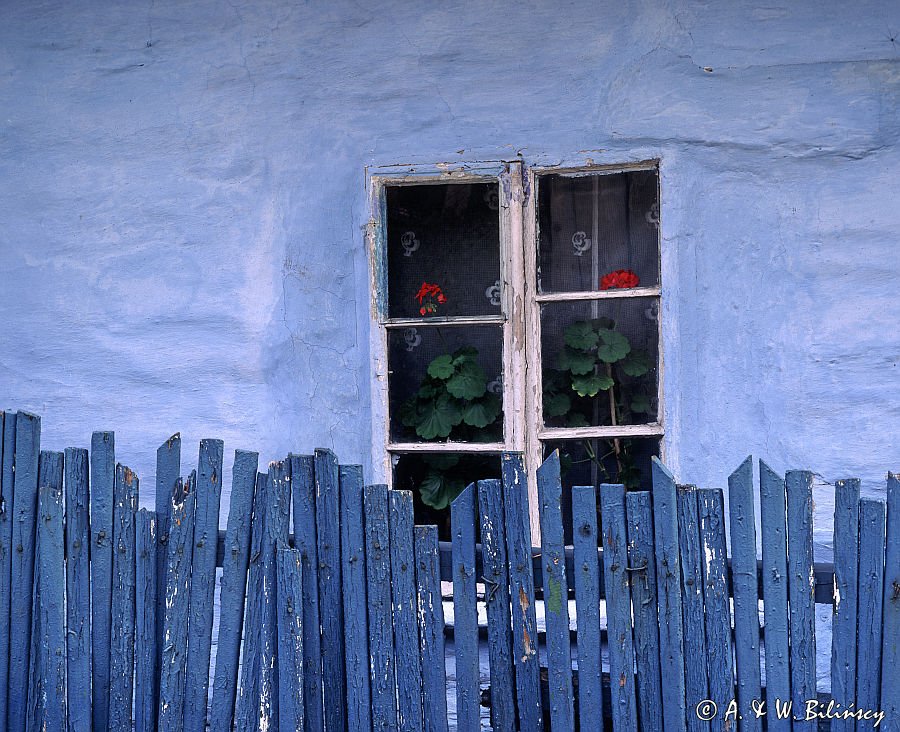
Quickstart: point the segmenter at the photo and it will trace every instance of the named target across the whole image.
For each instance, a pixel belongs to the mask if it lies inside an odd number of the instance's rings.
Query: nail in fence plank
[[[362,467],[358,465],[340,466],[339,477],[340,482],[342,593],[344,624],[346,684],[347,694],[347,729],[367,732],[371,729],[371,697],[368,664],[369,655],[368,650],[367,601],[365,554],[365,538]]]
[[[624,485],[601,484],[600,493],[603,561],[606,596],[611,698],[611,714],[616,732],[638,731],[635,699],[634,664],[634,654],[632,636],[632,615],[628,566],[625,491]]]
[[[682,616],[681,572],[678,534],[676,489],[674,477],[655,456],[652,460],[652,471],[655,548],[659,614],[660,670],[664,679],[662,712],[665,732],[682,732],[686,727],[684,661],[684,646]]]
[[[206,726],[216,570],[216,559],[224,445],[221,440],[205,439],[200,442],[197,479],[195,519],[191,568],[191,592],[188,617],[189,622],[184,724],[186,732],[205,732]]]
[[[27,716],[27,701],[25,691],[28,687],[32,616],[32,596],[34,577],[35,540],[41,421],[39,417],[19,411],[16,418],[13,497],[11,578],[9,660],[8,731],[21,732],[25,729]]]
[[[758,586],[754,497],[752,458],[748,456],[743,462],[729,477],[729,522],[732,557],[732,587],[734,607],[734,633],[738,707],[741,718],[738,725],[741,732],[762,732],[762,719],[753,713],[751,703],[762,698],[759,647],[760,631],[758,609]]]
[[[527,485],[522,453],[503,453],[501,459],[506,535],[512,607],[513,649],[515,665],[516,696],[520,728],[540,732],[543,728],[540,688],[540,673],[536,621],[533,567]]]
[[[791,720],[778,714],[777,704],[786,705],[791,698],[790,693],[788,624],[788,588],[786,522],[786,500],[784,480],[760,459],[759,465],[762,554],[763,596],[764,602],[766,691],[767,726],[772,732],[791,731]]]
[[[858,479],[837,480],[835,487],[834,550],[834,566],[835,582],[832,625],[831,691],[832,699],[844,709],[855,703],[857,667],[856,661],[857,643],[857,603],[859,544],[859,504],[860,484]],[[855,730],[855,720],[832,719],[831,728],[833,732]]]
[[[40,616],[35,626],[41,630],[38,645],[38,657],[33,657],[32,662],[37,664],[39,671],[38,694],[41,700],[40,732],[66,732],[66,723],[65,582],[64,530],[63,513],[63,452],[40,452],[40,462],[38,527],[38,579],[39,597],[36,607]]]
[[[187,653],[188,614],[191,583],[190,572],[196,505],[196,472],[185,482],[177,481],[169,511],[169,538],[167,548],[167,565],[165,595],[165,610],[158,719],[159,729],[169,732],[182,732],[183,727]]]
[[[659,658],[659,624],[657,614],[657,587],[654,555],[652,506],[650,493],[646,491],[630,491],[625,494],[628,535],[628,562],[630,569],[632,603],[634,618],[634,640],[637,676],[638,717],[644,729],[663,730],[662,708],[662,693]],[[581,622],[580,610],[577,621]]]
[[[497,479],[479,481],[477,493],[479,504],[483,573],[483,580],[485,585],[491,694],[491,711],[493,728],[498,732],[515,729],[515,686],[513,674],[510,597],[504,521],[504,506],[501,481]]]
[[[67,448],[65,452],[66,548],[67,561],[66,565],[67,625],[66,648],[68,715],[68,732],[91,732],[91,655],[89,546],[90,542],[89,495],[89,453],[86,449]]]
[[[791,683],[793,708],[798,719],[793,725],[795,732],[816,730],[817,721],[804,719],[806,701],[816,698],[815,591],[815,578],[813,564],[813,535],[812,474],[804,471],[788,471],[785,477],[787,505],[788,567],[789,574],[790,650]]]
[[[393,732],[397,730],[397,712],[395,698],[395,662],[392,627],[390,552],[388,522],[388,494],[387,485],[370,485],[364,489],[366,545],[366,562],[368,593],[369,625],[369,642],[373,729],[379,732]]]
[[[679,485],[677,489],[678,526],[682,560],[684,623],[684,650],[686,658],[691,660],[685,666],[686,699],[689,730],[710,730],[709,722],[695,713],[698,704],[708,698],[709,691],[707,669],[707,648],[705,631],[704,604],[697,493],[695,486]]]
[[[232,474],[232,484],[225,540],[220,597],[220,612],[210,720],[210,730],[230,730],[233,725],[247,581],[247,576],[250,558],[251,526],[258,461],[258,453],[236,450]]]
[[[13,492],[16,414],[0,412],[0,491],[0,729],[7,729],[7,720],[9,679],[11,574],[14,496]]]
[[[157,522],[155,512],[140,509],[136,516],[136,573],[135,670],[135,703],[134,708],[135,732],[155,732],[158,691],[158,681],[155,675],[155,665],[158,654],[156,631],[156,620],[159,590],[156,573],[158,548],[157,537]]]
[[[600,597],[596,489],[592,486],[572,486],[572,497],[574,576],[577,624],[578,694],[578,717],[583,720],[595,720],[598,725],[603,718],[601,644],[599,607]]]
[[[389,520],[392,590],[396,663],[401,672],[397,674],[399,727],[402,732],[422,729],[421,671],[418,640],[414,553],[413,544],[413,500],[410,491],[393,490],[389,492]]]
[[[317,531],[314,462],[314,456],[290,456],[293,494],[294,546],[300,551],[303,574],[302,583],[304,590],[302,625],[303,629],[304,677],[305,729],[309,732],[320,732],[325,728],[324,711],[319,600]]]
[[[303,685],[302,570],[300,554],[297,550],[288,548],[286,542],[282,542],[277,551],[277,609],[279,696],[278,704],[279,732],[295,732],[304,730],[303,709]]]
[[[95,732],[108,732],[109,691],[109,651],[111,647],[111,613],[113,534],[113,488],[115,477],[115,441],[113,432],[94,432],[92,436],[90,460],[90,487],[91,544],[90,548],[92,625],[91,630],[92,658],[92,706],[93,728]]]
[[[900,665],[900,477],[894,474],[888,473],[887,480],[887,504],[885,569],[883,603],[881,682],[880,708],[884,712],[888,730],[892,724],[895,729],[900,729],[900,673],[896,673]]]
[[[726,711],[735,694],[733,671],[731,637],[731,622],[728,581],[728,561],[726,545],[724,515],[724,501],[722,491],[717,489],[702,489],[697,491],[703,586],[705,605],[705,627],[706,635],[709,696],[723,712],[714,716],[710,723],[711,729],[723,732],[734,728],[734,720],[725,718]]]
[[[251,524],[251,538],[245,612],[241,681],[238,688],[235,713],[235,725],[238,730],[251,732],[259,729],[260,673],[263,578],[263,545],[265,530],[265,518],[268,500],[268,473],[258,472],[257,477]]]
[[[135,549],[135,518],[138,502],[139,482],[137,476],[127,467],[117,464],[114,492],[113,541],[113,576],[111,610],[110,682],[109,725],[110,732],[131,732],[134,675],[136,564]]]
[[[172,498],[181,474],[181,436],[176,432],[157,449],[156,464],[155,509],[157,520],[157,540],[159,547],[157,554],[158,595],[156,616],[157,652],[158,656],[155,661],[156,688],[158,689],[158,679],[160,675],[163,644],[163,625],[165,614],[165,589],[168,554],[169,515]]]
[[[542,562],[545,609],[551,728],[556,732],[563,730],[574,730],[574,716],[568,604],[568,584],[565,569],[565,560],[562,519],[560,467],[558,451],[554,451],[538,469],[537,476],[542,542]]]
[[[480,701],[477,612],[477,593],[475,571],[475,484],[470,484],[451,504],[454,628],[457,686],[457,717],[459,729],[476,730],[480,723]]]
[[[447,711],[444,630],[444,618],[440,578],[440,556],[437,526],[416,526],[414,530],[415,540],[416,573],[423,694],[424,718],[424,732],[447,732],[448,726]]]
[[[858,647],[856,709],[867,710],[880,709],[879,691],[881,675],[882,635],[882,612],[885,546],[885,502],[862,498],[859,503],[860,523]],[[860,721],[857,726],[858,731],[865,729],[866,722]]]

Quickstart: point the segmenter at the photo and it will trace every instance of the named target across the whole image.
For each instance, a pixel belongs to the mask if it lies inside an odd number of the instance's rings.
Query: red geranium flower
[[[638,287],[639,282],[639,278],[632,270],[620,269],[609,273],[603,276],[600,281],[600,290],[628,288]]]
[[[419,310],[421,316],[437,313],[437,304],[445,304],[447,300],[439,285],[423,282],[415,298],[421,306]]]

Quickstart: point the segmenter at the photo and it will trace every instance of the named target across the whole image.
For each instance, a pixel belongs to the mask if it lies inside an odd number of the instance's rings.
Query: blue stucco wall
[[[180,429],[192,454],[200,436],[222,436],[227,447],[259,448],[267,459],[325,444],[346,460],[370,460],[369,297],[363,226],[368,218],[365,165],[525,157],[531,163],[621,162],[659,157],[662,171],[665,385],[668,460],[683,479],[714,486],[749,452],[766,456],[776,469],[808,465],[829,479],[855,473],[874,491],[887,469],[900,467],[900,319],[897,192],[900,149],[900,4],[894,2],[607,2],[379,3],[155,0],[148,2],[2,2],[0,29],[0,394],[3,404],[43,414],[45,445],[87,444],[92,428],[116,429],[119,455],[150,480],[156,444]]]

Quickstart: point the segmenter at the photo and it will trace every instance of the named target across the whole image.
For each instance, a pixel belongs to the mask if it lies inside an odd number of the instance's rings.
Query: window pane
[[[453,327],[443,326],[423,326],[388,330],[390,412],[392,440],[397,442],[424,441],[458,441],[489,442],[502,440],[502,326]]]
[[[550,303],[541,306],[543,402],[545,426],[551,427],[605,426],[651,423],[657,421],[658,403],[657,369],[658,361],[658,299],[654,297],[609,300]]]
[[[636,282],[632,278],[613,280],[613,286],[654,286],[659,284],[659,207],[657,171],[649,170],[606,175],[571,177],[550,174],[539,179],[539,202],[538,285],[541,292],[595,291],[601,288],[603,276],[626,269],[636,276]]]
[[[433,316],[500,315],[499,280],[500,276],[498,187],[495,183],[402,186],[387,187],[388,286],[389,318],[425,318]],[[425,284],[438,287],[429,291]]]

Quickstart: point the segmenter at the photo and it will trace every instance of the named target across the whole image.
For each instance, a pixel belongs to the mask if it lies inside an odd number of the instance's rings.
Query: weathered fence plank
[[[136,564],[135,549],[135,516],[138,502],[139,480],[129,468],[117,464],[114,492],[113,537],[113,576],[111,606],[110,687],[108,720],[110,732],[132,732],[133,682],[134,676]]]
[[[303,612],[304,694],[306,710],[304,723],[307,732],[321,732],[325,724],[324,712],[319,600],[317,530],[314,464],[314,456],[290,456],[293,494],[293,512],[295,547],[300,551],[303,574],[302,583],[304,590]],[[386,538],[384,548],[388,550]],[[387,517],[385,506],[385,522]]]
[[[340,466],[339,477],[340,484],[342,589],[345,649],[345,669],[347,704],[347,729],[365,732],[371,731],[371,699],[368,660],[367,599],[365,553],[365,532],[362,467],[358,465]]]
[[[287,547],[283,542],[277,550],[277,589],[275,593],[278,607],[277,617],[279,693],[278,706],[279,732],[302,732],[304,727],[303,672],[302,583],[302,565],[299,551]]]
[[[892,732],[900,729],[900,673],[896,673],[900,665],[900,476],[888,472],[886,492],[887,496],[886,545],[883,603],[881,682],[880,709],[885,713],[886,728]]]
[[[836,480],[835,489],[834,543],[834,567],[835,583],[832,624],[831,695],[835,702],[845,709],[855,702],[857,666],[856,661],[857,605],[859,545],[859,504],[860,484],[858,479]],[[855,729],[855,719],[834,719],[831,726],[832,732],[850,731]]]
[[[681,570],[678,537],[676,488],[674,477],[658,459],[652,458],[652,473],[656,566],[659,608],[660,660],[661,677],[667,679],[663,689],[663,719],[665,732],[683,732],[686,726],[684,663],[684,648],[682,616]]]
[[[210,720],[210,730],[231,730],[233,723],[237,689],[238,671],[250,555],[251,528],[258,461],[258,453],[236,450],[234,459],[229,512],[225,538],[220,597],[220,612]]]
[[[556,732],[574,732],[574,718],[571,653],[569,632],[568,585],[565,569],[565,558],[563,537],[559,451],[554,451],[537,470],[537,477],[542,545],[542,563],[546,626],[548,671],[551,727]]]
[[[880,710],[880,691],[882,644],[882,613],[885,547],[885,502],[862,498],[859,503],[859,534],[860,538],[859,555],[859,592],[858,645],[856,703],[857,709],[866,710]],[[858,731],[866,728],[863,720],[857,726]]]
[[[539,664],[531,538],[527,486],[523,457],[521,453],[503,453],[501,457],[501,471],[502,475],[510,585],[512,600],[512,627],[515,668],[516,694],[520,728],[540,732],[543,728],[540,688],[540,668]]]
[[[0,452],[0,729],[7,729],[9,681],[10,621],[11,579],[14,496],[13,491],[16,418],[16,413],[0,413],[0,444],[2,448]]]
[[[634,639],[637,679],[638,718],[643,729],[663,730],[662,692],[659,659],[659,623],[657,613],[657,587],[654,558],[652,505],[650,493],[646,491],[628,491],[626,495],[626,515],[628,527],[628,562],[631,574],[631,589],[634,620]],[[578,621],[580,626],[582,616],[579,610]]]
[[[158,691],[159,678],[161,671],[165,609],[165,591],[168,554],[169,514],[172,501],[181,472],[181,437],[179,433],[175,433],[158,448],[156,456],[155,511],[157,520],[157,540],[159,547],[157,554],[157,567],[158,589],[156,618],[157,650],[157,657],[155,661],[155,687]]]
[[[92,692],[92,712],[94,732],[108,732],[109,692],[109,650],[111,646],[111,613],[113,534],[113,489],[115,478],[115,441],[113,432],[95,432],[92,436],[90,460],[90,500],[91,534],[90,558],[91,574],[91,596]]]
[[[16,417],[16,429],[14,467],[11,584],[12,592],[10,602],[8,728],[11,732],[21,732],[25,729],[27,716],[27,693],[29,677],[29,663],[31,655],[32,596],[34,577],[35,542],[41,422],[39,417],[19,411]]]
[[[158,547],[157,522],[155,513],[141,508],[136,515],[136,570],[135,574],[136,590],[135,653],[135,702],[134,706],[135,732],[155,732],[158,694],[158,680],[155,673],[158,654],[156,627],[159,587],[156,574]]]
[[[477,496],[479,504],[483,573],[488,629],[488,642],[491,694],[491,712],[493,729],[499,732],[515,730],[515,686],[513,676],[510,600],[504,521],[504,507],[501,481],[497,479],[478,482]]]
[[[752,458],[748,456],[743,462],[729,477],[729,522],[732,556],[732,588],[734,607],[734,629],[738,711],[740,717],[738,725],[741,732],[762,732],[762,718],[753,713],[751,703],[762,698],[759,647],[760,632],[758,608],[758,588],[755,515]]]
[[[369,616],[369,645],[372,701],[372,729],[381,732],[397,732],[397,713],[395,695],[395,661],[391,615],[391,575],[388,518],[388,490],[385,484],[366,486],[364,493],[366,520],[366,562]]]
[[[437,526],[415,526],[415,540],[416,572],[421,657],[424,725],[424,732],[447,732],[448,726],[447,712],[444,628],[444,618],[440,580],[440,559]]]
[[[89,453],[86,449],[67,448],[65,452],[66,548],[66,591],[67,623],[66,648],[68,709],[68,732],[91,732],[91,639],[89,546],[90,542],[89,493]]]
[[[190,572],[196,505],[196,473],[192,473],[191,477],[184,483],[179,480],[176,485],[169,511],[169,534],[167,548],[167,565],[165,595],[165,611],[159,700],[158,723],[159,729],[169,732],[183,732],[187,654],[188,613],[191,584]]]
[[[202,439],[200,443],[197,476],[195,520],[191,566],[191,592],[188,615],[188,639],[184,723],[186,732],[205,732],[206,726],[216,570],[216,559],[224,445],[221,440]]]

